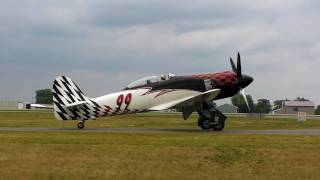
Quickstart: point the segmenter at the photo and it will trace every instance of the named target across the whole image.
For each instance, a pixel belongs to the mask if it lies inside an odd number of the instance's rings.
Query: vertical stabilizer
[[[54,114],[57,120],[67,120],[86,119],[90,119],[95,118],[94,115],[94,110],[91,106],[90,98],[86,97],[83,93],[78,87],[69,77],[65,76],[59,76],[54,80],[52,93],[53,92]]]

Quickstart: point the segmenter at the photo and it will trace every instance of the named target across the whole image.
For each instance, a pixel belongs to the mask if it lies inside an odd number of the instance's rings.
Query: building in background
[[[237,113],[238,109],[237,107],[230,104],[224,104],[222,105],[221,105],[217,107],[216,108],[223,113]]]
[[[284,101],[284,102],[281,108],[275,111],[275,114],[297,114],[299,112],[306,112],[308,116],[309,115],[313,115],[314,114],[315,106],[314,102],[310,101]]]
[[[24,103],[17,100],[0,100],[0,110],[12,110],[25,109],[25,105]]]

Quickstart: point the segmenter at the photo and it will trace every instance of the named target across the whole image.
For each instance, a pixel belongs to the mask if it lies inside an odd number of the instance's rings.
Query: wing
[[[183,113],[184,119],[186,119],[190,116],[193,111],[197,109],[198,106],[207,101],[211,101],[220,93],[220,89],[213,89],[194,96],[191,96],[177,100],[166,103],[150,108],[149,110],[154,111],[164,110],[166,109],[173,108],[182,109]]]

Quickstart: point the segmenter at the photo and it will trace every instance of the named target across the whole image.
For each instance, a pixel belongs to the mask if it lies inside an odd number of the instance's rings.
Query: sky
[[[52,83],[56,76],[67,75],[78,85],[87,96],[94,97],[121,90],[129,83],[144,76],[171,73],[182,75],[230,70],[229,57],[236,58],[236,53],[240,51],[242,59],[242,73],[253,76],[255,80],[245,91],[255,99],[266,98],[272,101],[278,99],[293,99],[298,96],[313,100],[316,104],[320,104],[320,83],[319,79],[320,59],[320,0],[270,0],[266,1],[254,0],[169,0],[70,0],[66,1],[56,0],[0,0],[0,99],[30,101],[34,99],[36,89],[52,88]]]

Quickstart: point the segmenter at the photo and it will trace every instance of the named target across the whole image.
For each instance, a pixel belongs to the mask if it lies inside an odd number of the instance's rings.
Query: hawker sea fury
[[[243,89],[249,85],[253,81],[252,77],[242,74],[241,67],[241,62],[239,52],[238,54],[236,67],[231,57],[230,61],[233,71],[228,71],[215,73],[199,74],[180,76],[176,76],[172,74],[167,75],[146,77],[133,82],[122,91],[94,98],[87,97],[70,78],[63,76],[57,77],[54,82],[53,87],[54,114],[57,120],[79,120],[77,127],[82,129],[86,120],[95,119],[98,117],[119,115],[152,111],[159,111],[174,108],[181,111],[185,120],[195,111],[199,114],[198,125],[203,129],[212,129],[216,131],[220,131],[224,128],[226,117],[212,105],[212,101],[233,96],[239,92],[245,97]]]

